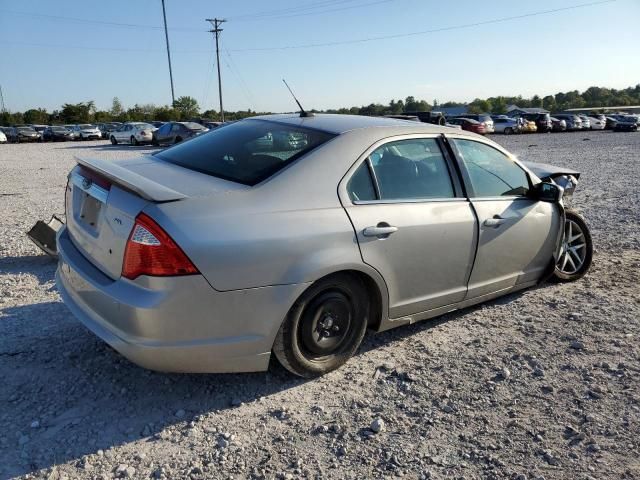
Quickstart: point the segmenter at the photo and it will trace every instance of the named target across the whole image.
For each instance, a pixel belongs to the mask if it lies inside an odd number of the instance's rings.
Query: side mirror
[[[556,184],[549,182],[542,182],[535,185],[533,190],[535,198],[540,201],[555,203],[560,202],[564,194],[564,189]]]

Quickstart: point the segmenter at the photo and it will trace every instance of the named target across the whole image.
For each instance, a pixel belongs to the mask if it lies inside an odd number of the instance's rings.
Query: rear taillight
[[[141,275],[158,276],[170,276],[189,275],[198,273],[197,269],[186,255],[167,233],[152,219],[143,213],[139,213],[126,245],[123,263],[122,276],[132,280]]]

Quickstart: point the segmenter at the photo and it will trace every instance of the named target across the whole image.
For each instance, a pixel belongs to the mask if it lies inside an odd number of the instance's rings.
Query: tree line
[[[215,121],[220,119],[220,113],[214,110],[201,111],[195,98],[188,96],[181,96],[171,105],[157,106],[153,104],[136,104],[126,110],[120,100],[115,97],[109,110],[98,110],[93,101],[62,105],[61,109],[50,112],[42,108],[35,108],[22,112],[0,112],[0,125],[31,124],[64,124],[140,121],[164,121],[175,120],[182,121],[203,118]],[[470,113],[491,112],[497,114],[505,114],[508,105],[513,104],[523,107],[538,107],[554,112],[562,111],[570,108],[578,108],[640,105],[640,84],[620,90],[598,87],[591,87],[582,92],[577,91],[562,92],[542,97],[535,95],[531,98],[500,96],[483,99],[477,98],[468,105]],[[374,103],[364,106],[357,106],[323,110],[310,110],[315,112],[349,114],[375,116],[404,114],[411,112],[435,110],[445,107],[463,106],[467,104],[456,102],[439,103],[436,99],[430,103],[425,100],[418,100],[412,95],[403,100],[392,100],[386,105]],[[249,110],[243,111],[225,112],[225,120],[236,120],[251,116],[270,113]]]

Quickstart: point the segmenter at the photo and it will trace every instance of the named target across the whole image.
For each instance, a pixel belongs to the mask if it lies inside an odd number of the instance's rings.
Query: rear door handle
[[[363,231],[363,235],[366,237],[381,237],[385,238],[389,236],[389,235],[398,231],[398,227],[386,225],[385,226],[379,225],[377,226],[372,226],[366,227]]]
[[[505,222],[505,219],[501,217],[498,215],[494,215],[494,217],[489,219],[486,219],[483,223],[484,225],[488,227],[492,227],[496,228]]]

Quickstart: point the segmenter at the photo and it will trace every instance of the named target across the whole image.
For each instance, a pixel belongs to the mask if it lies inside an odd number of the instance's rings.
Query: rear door
[[[452,138],[450,142],[458,159],[467,191],[479,221],[479,239],[476,257],[469,281],[467,298],[473,298],[539,279],[552,260],[560,230],[561,212],[556,204],[534,200],[529,197],[530,180],[526,171],[506,153],[485,142],[467,138]]]
[[[443,153],[438,139],[434,137],[413,136],[387,140],[373,147],[362,160],[353,167],[341,185],[341,199],[355,229],[363,261],[377,270],[384,278],[388,287],[390,317],[394,318],[429,310],[461,301],[466,295],[466,286],[476,248],[476,220],[469,202],[463,197],[458,179],[451,176],[451,162]]]

